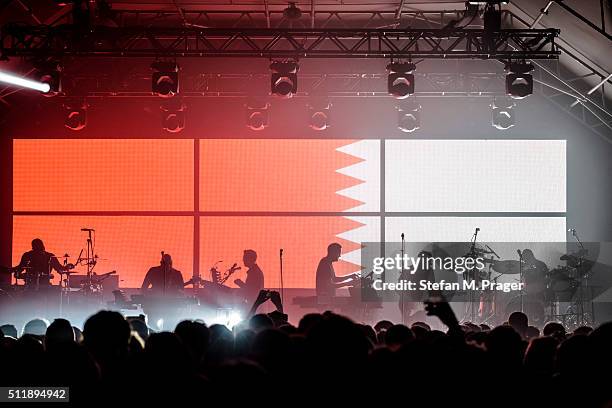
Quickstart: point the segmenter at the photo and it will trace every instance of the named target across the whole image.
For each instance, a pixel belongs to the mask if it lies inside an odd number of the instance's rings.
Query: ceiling
[[[296,28],[321,27],[365,27],[374,28],[397,27],[440,27],[455,19],[461,19],[464,1],[404,0],[391,1],[353,0],[301,0],[296,2],[303,15],[297,20],[288,20],[282,16],[288,2],[273,0],[107,0],[110,10],[99,17],[98,23],[118,26],[133,25],[167,26],[188,25],[199,27],[290,27]],[[600,83],[612,72],[612,42],[609,37],[612,26],[611,1],[589,0],[565,0],[565,4],[573,9],[597,27],[602,28],[602,10],[600,5],[604,4],[603,16],[605,25],[605,33],[601,33],[558,4],[553,3],[534,28],[552,27],[561,29],[560,43],[564,50],[559,61],[561,68],[543,62],[540,68],[547,69],[561,81],[560,87],[569,95],[589,99],[595,110],[612,121],[612,78],[588,96],[587,92]],[[0,23],[19,22],[30,24],[59,24],[68,22],[71,5],[62,5],[56,0],[5,0],[0,2]],[[549,0],[514,0],[505,6],[505,27],[523,28],[532,24]],[[481,18],[462,20],[460,25],[475,27],[482,26]]]

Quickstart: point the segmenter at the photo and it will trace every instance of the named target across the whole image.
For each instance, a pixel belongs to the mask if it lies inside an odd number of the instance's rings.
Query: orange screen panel
[[[68,140],[30,139],[16,139],[14,143],[13,207],[16,211],[193,211],[193,185],[194,181],[193,140],[130,140],[126,139],[110,140],[72,139]]]
[[[258,255],[258,264],[264,272],[266,288],[278,288],[280,284],[280,274],[279,249],[284,248],[283,263],[284,284],[285,288],[315,288],[315,274],[319,260],[326,255],[327,245],[333,242],[339,242],[343,247],[343,254],[360,248],[361,244],[337,238],[337,235],[363,225],[358,222],[339,216],[303,217],[240,217],[236,217],[207,217],[201,219],[200,261],[200,271],[202,278],[211,279],[209,270],[217,261],[222,260],[221,271],[226,270],[235,262],[242,266],[242,257],[244,249],[254,249]],[[359,265],[341,261],[335,264],[336,274],[342,275],[359,270]],[[231,287],[235,278],[245,279],[245,267],[230,278]]]
[[[364,182],[336,171],[359,162],[363,159],[336,150],[353,142],[348,140],[216,140],[200,140],[200,211],[245,211],[338,212],[347,210],[362,204],[358,201],[336,193],[341,190]]]
[[[18,264],[22,253],[31,249],[31,240],[37,237],[42,239],[48,251],[58,255],[68,254],[72,256],[69,261],[73,262],[77,259],[79,252],[86,244],[87,233],[79,230],[84,227],[95,228],[95,252],[101,259],[95,269],[98,274],[114,270],[118,272],[121,287],[140,287],[148,268],[159,264],[161,250],[172,255],[174,267],[181,271],[186,281],[192,277],[193,253],[193,217],[166,216],[162,217],[130,216],[13,216],[13,266]],[[78,273],[84,273],[84,267],[77,267]],[[53,283],[58,283],[57,276]]]

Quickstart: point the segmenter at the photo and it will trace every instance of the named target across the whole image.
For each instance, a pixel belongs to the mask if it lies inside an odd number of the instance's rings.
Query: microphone
[[[571,234],[574,235],[575,235],[576,231],[576,230],[575,228],[571,228],[566,231],[573,233]]]
[[[477,234],[480,230],[480,228],[476,227],[475,231]]]
[[[284,256],[283,255],[283,248],[280,248],[279,254],[280,252],[280,257]]]
[[[517,254],[518,252],[519,258],[523,259],[522,258],[522,251],[519,249],[517,249]]]
[[[403,241],[405,237],[404,233],[401,233],[401,237],[402,241]]]
[[[94,229],[85,227],[80,229],[82,230],[81,231],[89,232],[93,232],[96,230]]]

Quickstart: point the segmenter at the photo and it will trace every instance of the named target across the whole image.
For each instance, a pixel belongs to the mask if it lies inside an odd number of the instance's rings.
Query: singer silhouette
[[[184,284],[182,273],[172,267],[172,257],[168,254],[163,254],[159,266],[157,266],[150,268],[145,277],[141,288],[143,292],[149,291],[155,295],[176,296],[183,290]]]

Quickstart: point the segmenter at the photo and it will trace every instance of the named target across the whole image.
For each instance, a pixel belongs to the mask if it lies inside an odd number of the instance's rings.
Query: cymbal
[[[582,257],[586,255],[588,251],[584,250],[585,249],[580,249],[580,250],[576,252],[570,253],[565,254],[560,257],[560,260],[566,261],[567,260],[573,260]]]
[[[68,258],[71,256],[67,254],[67,253],[62,256],[51,256],[51,258],[61,259],[62,258]]]
[[[519,274],[521,267],[521,262],[514,260],[505,260],[501,261],[494,261],[492,264],[492,269],[497,272],[503,274]]]

